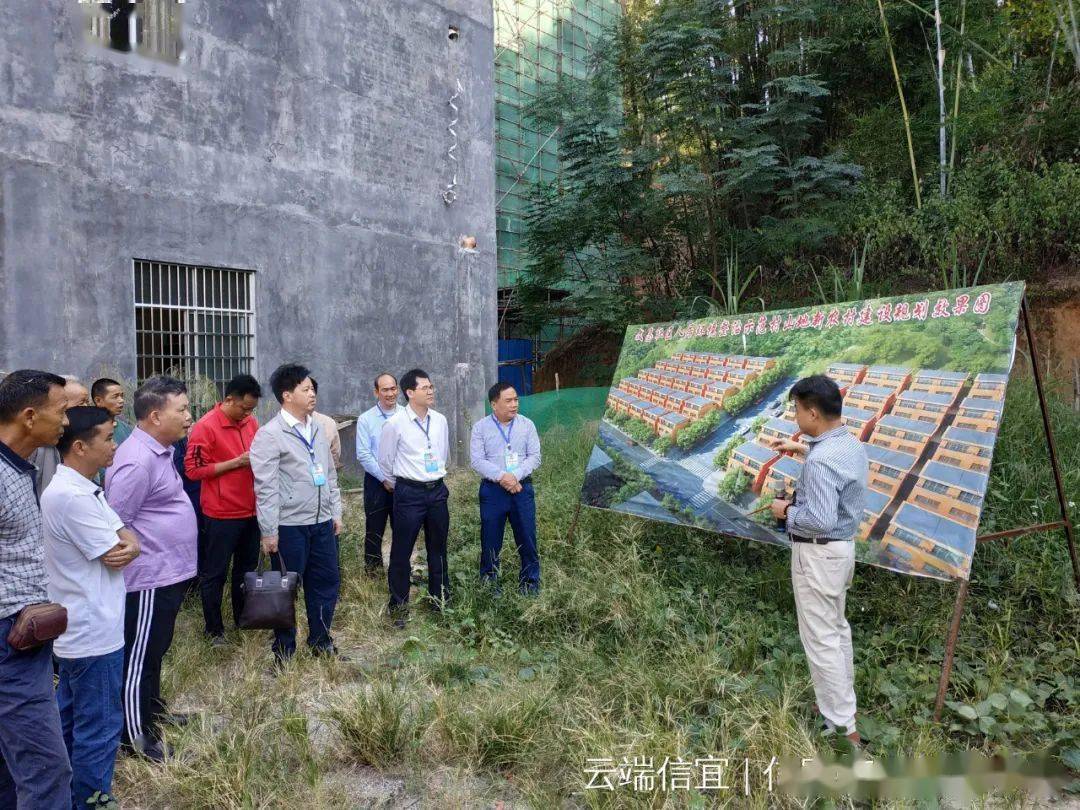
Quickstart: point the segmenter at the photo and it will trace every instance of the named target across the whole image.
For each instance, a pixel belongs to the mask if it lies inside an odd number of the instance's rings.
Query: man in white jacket
[[[338,558],[338,536],[341,530],[342,505],[338,481],[326,435],[312,418],[316,397],[308,369],[297,364],[283,364],[271,375],[271,387],[283,410],[259,429],[251,445],[249,457],[255,480],[256,506],[263,552],[272,555],[280,554],[288,571],[296,572],[301,577],[308,621],[308,646],[312,653],[341,658],[329,635],[341,585]],[[296,648],[296,630],[276,630],[272,647],[278,663],[292,657]]]

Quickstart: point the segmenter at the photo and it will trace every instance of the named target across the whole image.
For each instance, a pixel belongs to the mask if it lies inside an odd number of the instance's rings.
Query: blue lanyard
[[[314,447],[315,449],[314,431],[312,435],[312,440],[309,442],[295,424],[292,429],[295,434],[303,443],[307,449],[312,460],[313,463],[315,459],[315,454]]]
[[[380,405],[376,404],[376,408],[379,414],[384,421],[390,418],[390,415],[386,414],[382,409]]]
[[[430,414],[428,414],[426,418],[426,426],[421,424],[420,420],[417,418],[412,419],[418,427],[423,431],[427,440],[427,444],[429,451],[431,448],[431,442],[429,433],[430,425]]]
[[[510,448],[510,438],[511,440],[513,426],[515,419],[511,420],[508,430],[504,433],[501,425],[493,413],[492,415],[492,419],[496,426],[508,449]]]

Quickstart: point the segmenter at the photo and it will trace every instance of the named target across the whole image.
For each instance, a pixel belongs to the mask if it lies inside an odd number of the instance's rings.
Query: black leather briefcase
[[[243,589],[244,601],[238,623],[239,629],[278,630],[296,629],[295,605],[299,576],[296,572],[286,572],[283,557],[277,553],[280,571],[269,568],[263,571],[263,555],[260,554],[257,570],[245,574]]]

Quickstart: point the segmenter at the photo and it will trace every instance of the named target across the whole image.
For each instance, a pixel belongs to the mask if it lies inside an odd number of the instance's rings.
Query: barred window
[[[254,373],[255,325],[254,300],[254,272],[243,270],[160,262],[136,259],[134,263],[134,297],[137,377],[141,380],[156,374],[169,374],[188,381],[210,380],[223,396],[226,383],[238,373]]]

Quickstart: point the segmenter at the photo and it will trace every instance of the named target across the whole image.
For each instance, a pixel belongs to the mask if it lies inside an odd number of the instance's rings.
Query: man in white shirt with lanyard
[[[447,418],[433,410],[435,388],[427,373],[419,369],[412,369],[401,378],[401,385],[409,404],[384,422],[379,443],[379,464],[385,479],[393,490],[393,517],[394,525],[388,574],[389,608],[396,627],[405,628],[410,582],[410,556],[421,528],[425,534],[429,579],[429,593],[438,610],[450,596],[446,546],[449,526],[448,490],[444,482],[449,451]]]
[[[540,578],[540,564],[537,547],[536,514],[532,475],[541,463],[541,449],[538,434],[532,421],[518,413],[519,397],[513,385],[499,381],[488,392],[492,413],[474,424],[471,436],[471,467],[482,476],[479,492],[481,531],[480,577],[498,587],[499,561],[507,518],[511,524],[520,559],[519,588],[524,594],[538,593]]]
[[[382,541],[388,519],[393,533],[393,486],[389,483],[378,462],[379,444],[383,426],[389,418],[405,408],[398,403],[398,382],[392,374],[383,372],[375,380],[374,389],[376,404],[358,417],[356,431],[356,458],[365,471],[364,480],[365,541],[364,556],[365,571],[373,575],[382,571]]]

